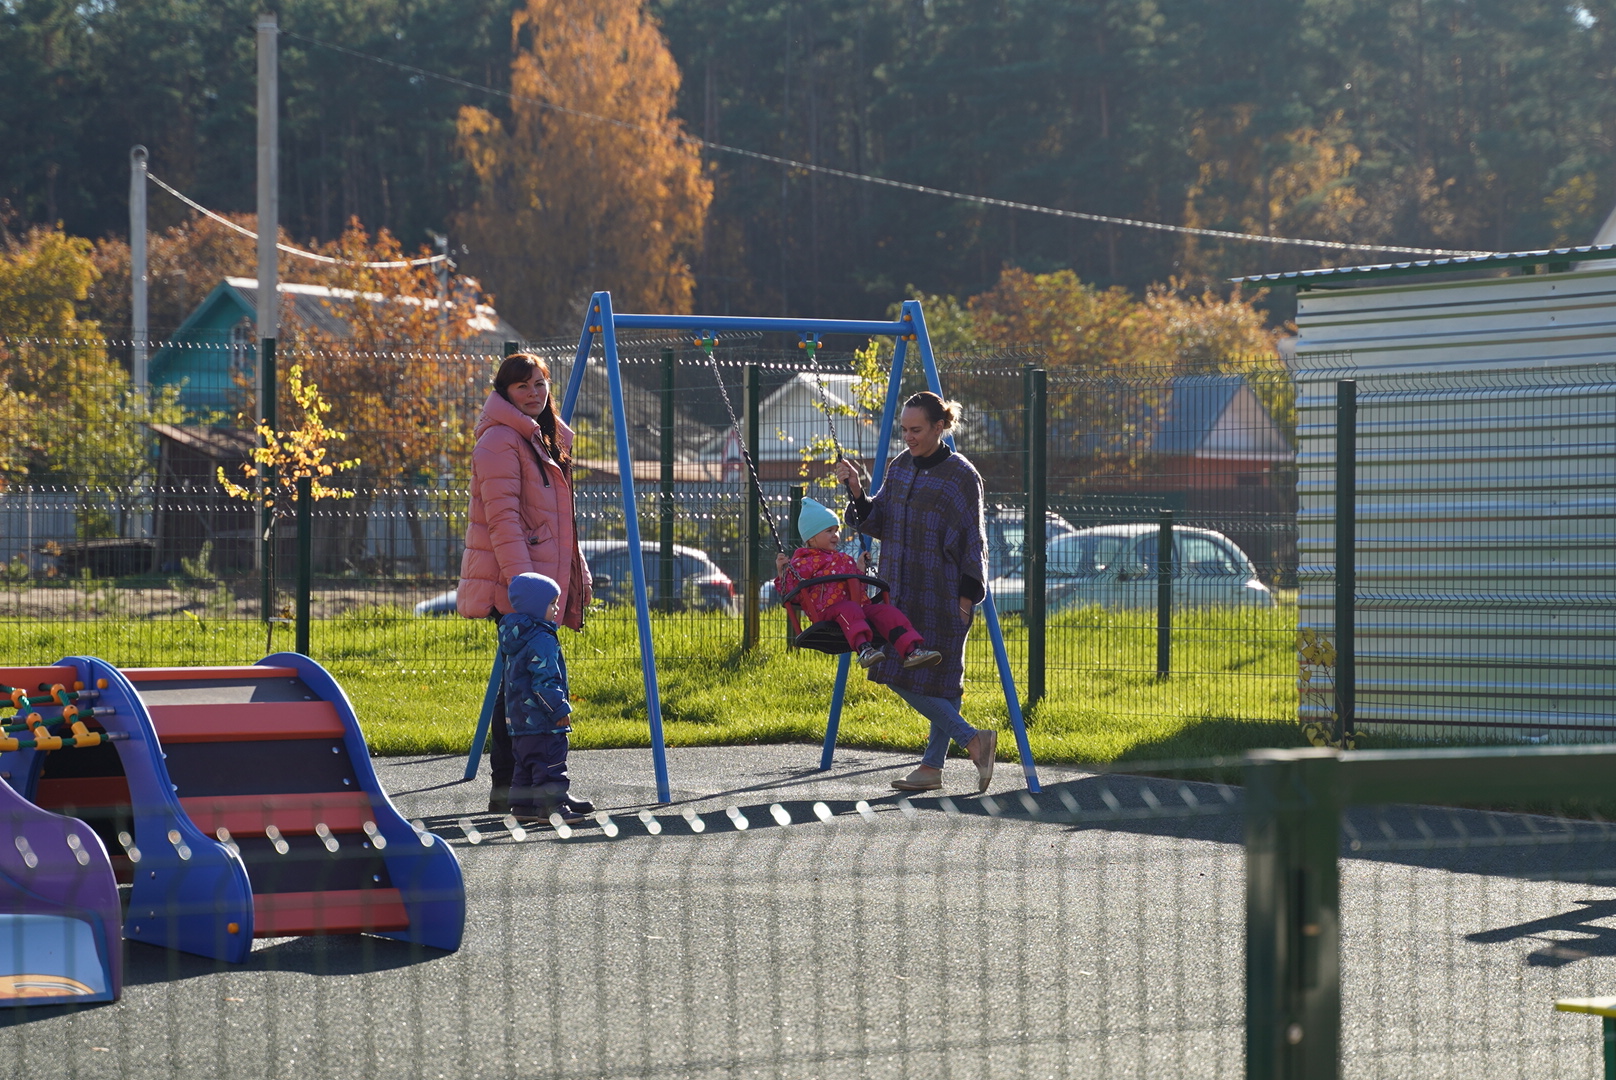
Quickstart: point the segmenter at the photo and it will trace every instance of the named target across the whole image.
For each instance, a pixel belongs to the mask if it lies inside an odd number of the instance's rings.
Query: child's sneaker
[[[591,801],[568,794],[562,797],[558,802],[559,807],[565,810],[569,810],[577,814],[586,815],[593,814],[596,808],[595,804]]]
[[[942,660],[942,654],[938,651],[921,646],[917,646],[903,659],[903,667],[907,669],[938,665]]]
[[[546,824],[554,825],[557,820],[569,826],[583,824],[587,819],[584,813],[577,811],[564,800],[551,802],[542,802],[535,807],[531,817],[524,819],[519,816],[522,823],[542,826]]]
[[[859,649],[857,656],[859,664],[865,669],[869,669],[882,662],[886,658],[883,650],[871,643],[867,643]]]

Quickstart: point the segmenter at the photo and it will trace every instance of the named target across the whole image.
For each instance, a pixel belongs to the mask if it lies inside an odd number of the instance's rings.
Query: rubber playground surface
[[[1244,879],[1239,792],[1205,785],[1041,768],[1045,792],[1030,798],[1014,765],[1001,765],[990,802],[976,798],[967,762],[950,762],[947,795],[899,805],[886,784],[914,763],[908,756],[845,750],[830,774],[815,773],[816,746],[672,749],[673,806],[654,807],[649,751],[577,752],[574,787],[612,813],[612,826],[515,834],[483,809],[487,779],[461,783],[462,758],[376,759],[377,772],[402,811],[453,843],[465,870],[468,915],[464,946],[452,955],[367,936],[259,940],[247,964],[233,966],[130,942],[123,1000],[94,1008],[0,1009],[0,1077],[299,1077],[830,1077],[1237,1076],[1242,1074]],[[1597,1076],[1597,1021],[1551,1011],[1554,998],[1616,993],[1616,894],[1592,868],[1616,865],[1605,830],[1591,824],[1544,847],[1545,819],[1470,812],[1398,811],[1349,819],[1348,835],[1365,841],[1343,864],[1344,1076]],[[1458,836],[1504,836],[1508,855],[1449,840]]]

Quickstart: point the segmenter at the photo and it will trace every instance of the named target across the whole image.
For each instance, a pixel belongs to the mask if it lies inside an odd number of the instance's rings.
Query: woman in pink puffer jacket
[[[571,475],[572,431],[558,417],[550,394],[549,371],[542,359],[520,352],[504,359],[475,429],[468,525],[457,593],[457,612],[467,618],[488,618],[511,612],[508,591],[511,579],[529,571],[551,577],[561,588],[561,624],[576,631],[582,629],[584,612],[591,599],[591,577],[578,545]],[[505,813],[514,761],[503,714],[504,694],[498,695],[490,729],[493,788],[489,811]]]

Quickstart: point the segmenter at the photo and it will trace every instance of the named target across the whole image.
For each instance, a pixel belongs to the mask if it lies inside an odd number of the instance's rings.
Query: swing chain
[[[716,335],[704,331],[693,343],[702,349],[713,372],[752,484],[758,496],[759,504],[778,551],[785,552],[786,548],[765,495],[755,463],[742,432],[740,422],[729,395],[714,354],[718,339]]]
[[[830,403],[821,369],[816,360],[816,354],[821,346],[820,335],[804,333],[799,342],[799,348],[804,349],[816,383],[820,404],[820,410],[826,417],[830,436],[836,453],[835,462],[843,461],[845,455],[837,433],[833,409]]]

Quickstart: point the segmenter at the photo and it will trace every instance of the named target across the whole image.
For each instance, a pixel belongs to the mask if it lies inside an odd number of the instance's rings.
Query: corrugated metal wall
[[[1303,627],[1332,632],[1334,566],[1335,382],[1344,377],[1358,381],[1357,710],[1359,730],[1419,738],[1549,741],[1603,739],[1616,732],[1616,271],[1598,271],[1436,284],[1410,284],[1301,293],[1298,313],[1300,622]],[[1320,719],[1329,707],[1328,695],[1303,698],[1304,720]]]

